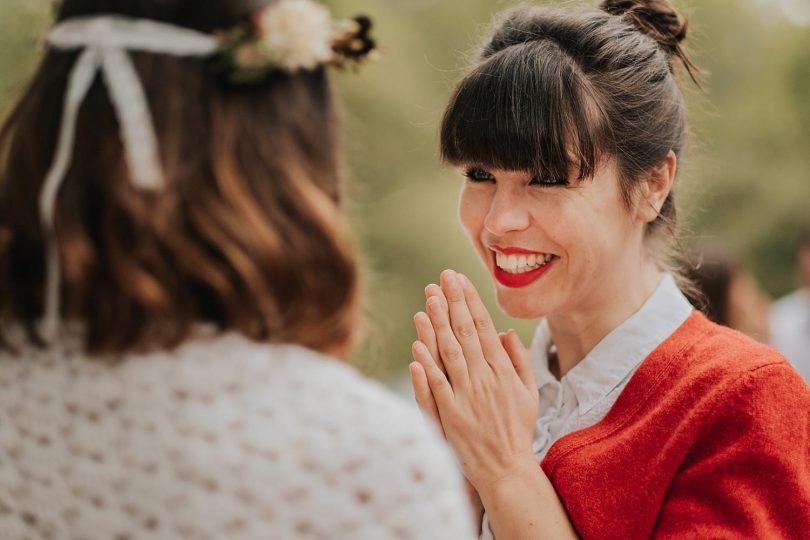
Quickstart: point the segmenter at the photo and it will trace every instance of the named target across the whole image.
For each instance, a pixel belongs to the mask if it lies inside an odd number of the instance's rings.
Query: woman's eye
[[[464,176],[474,182],[485,182],[494,181],[495,177],[491,174],[483,170],[479,169],[470,169],[464,172]]]
[[[569,183],[567,179],[563,178],[536,177],[535,177],[531,180],[530,185],[553,186],[567,186]]]

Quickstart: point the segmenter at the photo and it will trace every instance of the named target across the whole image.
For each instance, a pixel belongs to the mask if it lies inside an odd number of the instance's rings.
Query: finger
[[[425,370],[417,360],[408,365],[416,401],[424,415],[433,421],[444,435],[444,432],[439,413],[438,408],[431,392]]]
[[[440,287],[435,284],[429,284],[425,289],[425,295],[427,300],[434,296],[443,297],[443,294]]]
[[[425,312],[420,312],[413,316],[418,338],[423,343],[424,343],[435,360],[439,368],[446,373],[445,368],[441,360],[438,349],[438,345],[435,332],[429,318]]]
[[[503,336],[503,344],[518,376],[526,388],[533,391],[537,388],[535,380],[533,367],[530,355],[528,351],[523,345],[515,330],[511,330]]]
[[[451,328],[455,337],[462,349],[471,375],[476,371],[489,366],[484,356],[474,322],[466,301],[462,283],[457,273],[451,270],[445,270],[441,276],[441,288],[447,301]]]
[[[436,336],[439,355],[447,373],[448,378],[454,389],[466,389],[469,383],[469,373],[467,363],[462,349],[455,337],[451,328],[447,305],[443,297],[434,296],[427,300],[428,314]]]
[[[438,367],[424,344],[417,340],[412,347],[412,353],[414,358],[424,370],[431,393],[441,419],[442,411],[448,409],[454,405],[454,392],[452,387],[446,376]]]
[[[466,276],[459,274],[459,276],[465,299],[475,327],[484,358],[493,366],[500,361],[506,361],[502,352],[504,347],[490,315],[480,296],[470,280]]]

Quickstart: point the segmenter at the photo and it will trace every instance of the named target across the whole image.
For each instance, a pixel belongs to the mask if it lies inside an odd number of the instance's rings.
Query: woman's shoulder
[[[297,345],[269,345],[252,342],[238,335],[228,335],[209,343],[193,343],[177,354],[191,360],[188,373],[173,376],[174,381],[182,381],[188,386],[186,395],[203,392],[221,396],[218,412],[231,411],[221,420],[226,427],[231,416],[239,413],[244,430],[258,447],[278,446],[280,441],[294,442],[302,453],[305,448],[314,448],[323,467],[345,467],[347,462],[360,459],[393,465],[401,461],[426,460],[429,468],[442,467],[456,475],[458,468],[437,429],[423,418],[415,404],[409,403],[378,382],[365,376],[347,362]],[[213,419],[210,414],[201,419],[210,426]]]
[[[447,526],[454,535],[464,538],[469,522],[458,464],[436,428],[423,419],[415,405],[409,404],[382,385],[364,376],[350,365],[337,359],[294,345],[260,345],[236,338],[222,342],[223,349],[241,351],[240,363],[250,375],[245,381],[239,408],[241,429],[229,432],[247,454],[240,472],[254,483],[286,487],[267,496],[280,498],[272,506],[287,508],[296,521],[306,520],[314,526],[335,525],[340,519],[362,522],[356,532],[365,537],[393,537],[395,533],[407,538],[442,536],[442,527]],[[341,510],[314,517],[313,511],[328,509],[330,505]],[[290,507],[283,498],[288,495],[298,497],[296,504]]]
[[[209,372],[216,372],[221,367],[230,372],[237,371],[248,389],[259,389],[262,395],[284,398],[287,403],[312,401],[321,410],[331,410],[334,415],[342,404],[356,414],[367,414],[371,418],[396,415],[417,421],[420,426],[424,423],[415,406],[410,405],[382,384],[364,375],[349,362],[297,345],[288,344],[272,345],[253,342],[239,335],[228,335],[217,340],[216,344],[196,343],[179,354],[196,359],[194,368]]]
[[[665,424],[671,450],[668,485],[662,508],[657,509],[656,535],[702,537],[723,534],[735,536],[776,537],[807,528],[808,523],[810,472],[806,466],[810,449],[810,390],[797,372],[779,353],[733,330],[716,325],[697,315],[691,321],[693,335],[673,358],[671,374],[658,395],[665,404],[648,422],[656,434]],[[742,518],[738,508],[751,510]],[[649,448],[660,448],[660,441]]]
[[[17,390],[6,394],[0,403],[25,394],[42,396],[43,402],[55,388],[63,389],[53,399],[67,404],[66,410],[98,410],[93,416],[104,414],[107,402],[115,403],[115,412],[165,419],[164,411],[178,411],[170,421],[183,423],[178,432],[188,429],[217,429],[230,422],[232,416],[241,416],[240,424],[252,422],[265,427],[276,425],[275,430],[342,430],[394,441],[409,434],[417,434],[433,443],[437,438],[431,426],[427,426],[414,405],[410,405],[379,383],[364,376],[348,363],[297,345],[273,345],[254,342],[236,333],[193,339],[173,351],[162,351],[113,359],[91,358],[68,346],[45,350],[31,346],[19,348],[16,354],[0,352],[0,387]],[[28,401],[20,405],[30,409],[35,403]]]
[[[157,362],[172,370],[171,380],[187,385],[188,392],[214,392],[222,396],[238,397],[238,401],[251,403],[245,412],[278,408],[281,414],[302,419],[320,417],[321,425],[326,420],[350,430],[360,430],[367,426],[372,432],[385,425],[379,436],[399,432],[424,431],[432,437],[433,431],[424,421],[415,405],[409,404],[380,383],[367,377],[348,362],[297,345],[256,343],[238,334],[227,334],[214,339],[189,343],[170,357],[159,357]],[[138,366],[138,362],[129,362],[133,371],[148,369]]]
[[[686,384],[710,383],[715,386],[728,386],[747,378],[756,378],[768,373],[787,373],[788,378],[793,379],[792,385],[801,388],[805,386],[801,378],[782,355],[778,351],[735,330],[717,324],[709,320],[699,312],[695,312],[657,352],[662,367],[668,364],[671,369],[672,380]]]
[[[751,412],[766,422],[769,415],[778,416],[793,410],[810,413],[810,390],[802,378],[779,352],[736,331],[713,323],[700,313],[695,311],[684,324],[646,359],[636,372],[612,411],[613,415],[632,414],[648,411],[640,415],[645,419],[686,424],[693,427],[710,423],[715,419],[730,415],[740,417]],[[657,402],[656,410],[663,414],[660,418],[639,405],[651,399]]]
[[[440,538],[443,523],[461,539],[470,528],[459,467],[435,428],[424,421],[416,409],[341,361],[298,346],[258,344],[235,334],[190,342],[175,351],[130,357],[112,366],[75,354],[57,355],[31,351],[25,357],[0,357],[0,377],[6,380],[8,392],[0,392],[0,426],[24,424],[26,431],[9,435],[25,448],[47,438],[57,448],[67,447],[67,469],[82,466],[85,474],[127,470],[130,483],[114,489],[102,481],[81,486],[112,502],[127,501],[141,489],[155,494],[144,505],[169,525],[248,516],[259,536],[298,537],[309,531],[316,536],[339,538],[394,538]],[[176,501],[193,493],[197,504],[177,507]],[[25,461],[37,453],[24,452],[14,459]],[[56,465],[42,474],[59,475]]]

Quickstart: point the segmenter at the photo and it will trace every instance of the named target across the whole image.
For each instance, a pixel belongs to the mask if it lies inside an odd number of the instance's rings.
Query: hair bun
[[[689,58],[681,45],[687,34],[688,22],[680,17],[668,0],[603,0],[600,8],[610,14],[623,17],[640,31],[654,39],[659,45],[671,58],[676,57],[683,63],[691,77],[695,80],[695,73],[700,71],[697,67]]]

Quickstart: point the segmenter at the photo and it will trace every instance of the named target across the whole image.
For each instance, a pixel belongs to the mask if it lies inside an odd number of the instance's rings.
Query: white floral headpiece
[[[232,81],[246,82],[263,77],[268,71],[277,70],[293,72],[305,69],[313,69],[319,65],[328,64],[341,66],[349,62],[359,62],[370,57],[375,50],[375,42],[367,35],[372,23],[364,16],[351,20],[333,22],[329,12],[326,7],[312,0],[280,0],[254,16],[251,25],[241,25],[224,36],[224,47],[229,53],[229,66]]]
[[[70,167],[75,143],[78,112],[97,75],[101,72],[116,114],[132,183],[139,190],[158,191],[165,183],[157,149],[157,140],[147,99],[128,52],[139,51],[183,57],[214,58],[223,59],[229,79],[235,82],[254,82],[275,70],[293,72],[328,64],[341,65],[366,59],[376,48],[369,35],[370,21],[362,16],[349,22],[333,23],[327,9],[313,0],[279,0],[254,16],[252,23],[222,34],[210,35],[187,28],[150,20],[111,15],[86,16],[65,20],[54,27],[45,40],[52,49],[81,51],[71,71],[65,95],[60,131],[54,159],[42,186],[39,202],[41,227],[47,240],[45,299],[44,313],[40,331],[44,340],[49,343],[58,336],[60,325],[60,263],[55,227],[55,211],[59,190]]]

